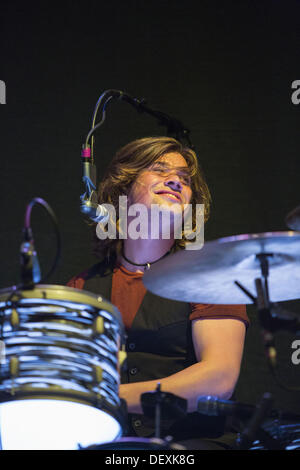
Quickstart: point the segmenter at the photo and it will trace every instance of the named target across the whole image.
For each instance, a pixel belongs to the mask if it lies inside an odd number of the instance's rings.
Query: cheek
[[[192,198],[192,192],[190,188],[188,189],[187,189],[185,193],[185,197],[186,203],[190,203],[190,202]]]
[[[147,177],[140,177],[134,184],[128,196],[128,198],[129,204],[140,203],[146,203],[148,202],[149,194],[151,183],[148,179]]]

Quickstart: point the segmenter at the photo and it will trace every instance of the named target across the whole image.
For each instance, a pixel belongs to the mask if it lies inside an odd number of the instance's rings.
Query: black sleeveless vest
[[[165,299],[147,291],[130,329],[127,333],[126,340],[127,364],[121,375],[121,383],[129,383],[159,379],[176,373],[197,362],[195,357],[192,339],[191,322],[189,318],[191,308],[189,303]],[[196,412],[187,414],[184,418],[177,420],[168,420],[162,421],[162,431],[161,436],[171,435],[176,441],[198,437],[217,437],[224,433],[224,419],[219,417],[209,417]],[[84,286],[84,289],[102,296],[107,300],[111,300],[112,276],[112,269],[106,262],[96,264],[89,270],[89,274]],[[150,437],[154,435],[154,420],[144,416],[129,414],[127,435],[136,435],[140,437]]]

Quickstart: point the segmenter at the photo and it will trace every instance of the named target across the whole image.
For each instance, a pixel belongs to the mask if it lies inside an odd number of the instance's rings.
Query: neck
[[[133,240],[131,239],[125,239],[123,246],[123,252],[127,260],[121,254],[119,257],[119,262],[127,269],[134,272],[144,272],[147,267],[147,264],[150,264],[158,260],[168,253],[172,247],[174,243],[173,239],[160,240],[142,239]],[[127,261],[131,261],[134,265]],[[137,266],[134,264],[141,265]]]

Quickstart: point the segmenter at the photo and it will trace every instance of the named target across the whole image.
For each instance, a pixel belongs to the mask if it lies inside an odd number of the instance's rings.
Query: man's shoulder
[[[85,269],[76,275],[69,280],[66,285],[74,288],[83,289],[87,281],[95,277],[100,276],[100,277],[108,275],[111,272],[112,268],[110,264],[106,259],[102,259],[102,260]]]

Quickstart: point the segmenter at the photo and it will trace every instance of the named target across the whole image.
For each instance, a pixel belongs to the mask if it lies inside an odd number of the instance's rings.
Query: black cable
[[[54,212],[47,202],[41,198],[37,197],[32,199],[30,203],[27,206],[25,216],[24,226],[25,236],[31,237],[32,233],[30,224],[31,220],[31,214],[32,210],[35,205],[39,205],[43,207],[46,211],[52,220],[56,237],[56,253],[54,261],[51,268],[45,276],[41,279],[39,283],[42,284],[52,275],[56,268],[58,264],[61,253],[61,240],[58,221]]]
[[[91,139],[91,162],[94,163],[93,152],[94,143],[94,139],[93,135],[96,130],[101,126],[102,126],[105,120],[106,116],[106,107],[109,101],[114,98],[119,98],[123,93],[122,91],[110,89],[102,93],[96,104],[93,115],[92,122],[92,126],[86,138],[85,144],[86,148],[89,144],[89,140]],[[95,125],[97,114],[100,108],[102,117],[99,122]]]

